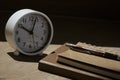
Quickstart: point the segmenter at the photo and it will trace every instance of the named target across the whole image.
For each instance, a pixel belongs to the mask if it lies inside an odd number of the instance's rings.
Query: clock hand
[[[22,26],[19,28],[21,28],[30,34],[30,31],[29,30]]]
[[[34,35],[32,35],[33,43],[34,49],[35,47]]]
[[[34,28],[37,21],[37,17],[36,17],[34,22],[33,24],[32,31],[31,29],[30,33],[33,34]]]

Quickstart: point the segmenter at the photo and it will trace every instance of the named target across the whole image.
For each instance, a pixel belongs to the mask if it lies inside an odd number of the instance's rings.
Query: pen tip
[[[65,46],[71,47],[72,46],[76,46],[73,44],[69,43],[65,43]]]

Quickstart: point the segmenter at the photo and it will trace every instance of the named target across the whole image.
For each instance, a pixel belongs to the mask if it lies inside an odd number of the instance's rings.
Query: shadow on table
[[[39,60],[40,60],[47,56],[47,54],[38,55],[32,56],[28,56],[23,54],[17,55],[14,54],[14,52],[8,52],[7,54],[15,60],[17,61],[30,62],[39,62]]]

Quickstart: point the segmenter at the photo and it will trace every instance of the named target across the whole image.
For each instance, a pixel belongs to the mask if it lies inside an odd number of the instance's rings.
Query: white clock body
[[[6,27],[5,31],[6,39],[10,45],[18,51],[26,55],[34,55],[41,54],[44,49],[49,45],[52,39],[53,35],[53,26],[51,21],[45,14],[34,10],[28,9],[24,9],[20,10],[14,13],[9,19],[6,25]]]

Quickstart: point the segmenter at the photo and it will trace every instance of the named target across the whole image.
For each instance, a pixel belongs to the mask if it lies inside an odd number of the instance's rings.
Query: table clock
[[[19,52],[26,55],[31,55],[31,56],[33,55],[42,54],[43,50],[49,45],[53,37],[53,26],[51,21],[48,16],[41,12],[30,9],[24,9],[20,10],[14,13],[8,20],[6,25],[5,32],[6,39],[11,46]]]

